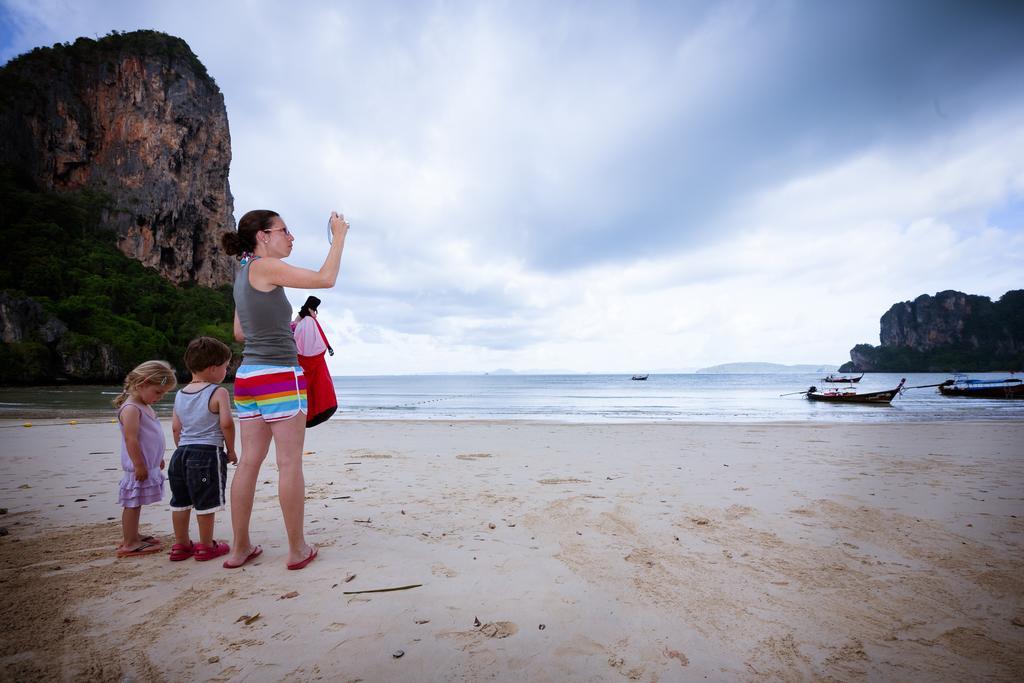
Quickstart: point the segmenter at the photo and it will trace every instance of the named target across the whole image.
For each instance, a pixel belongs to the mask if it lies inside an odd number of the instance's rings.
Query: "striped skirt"
[[[306,379],[301,367],[258,365],[243,365],[237,370],[234,386],[235,403],[239,419],[244,420],[261,418],[268,423],[288,419],[299,413],[307,413],[307,402]]]

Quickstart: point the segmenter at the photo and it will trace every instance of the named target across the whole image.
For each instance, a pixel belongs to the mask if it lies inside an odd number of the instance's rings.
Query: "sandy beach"
[[[287,572],[272,452],[257,491],[252,535],[266,552],[242,570],[227,571],[217,562],[169,562],[165,554],[116,560],[120,513],[116,503],[119,439],[115,423],[0,422],[0,527],[0,575],[4,631],[0,661],[2,680],[418,681],[949,680],[1021,680],[1024,670],[1024,423],[858,424],[577,425],[516,422],[333,422],[307,432],[306,459],[308,537],[322,548],[318,559],[302,572]],[[143,531],[173,543],[166,498],[142,512]],[[230,539],[228,512],[217,520],[218,537]]]

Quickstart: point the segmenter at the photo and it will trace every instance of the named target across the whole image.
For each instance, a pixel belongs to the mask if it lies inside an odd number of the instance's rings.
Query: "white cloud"
[[[521,319],[482,309],[477,317],[452,319],[446,342],[455,343],[462,334],[491,322],[518,336],[517,324],[533,332],[533,341],[518,354],[499,354],[483,349],[459,349],[454,367],[487,370],[496,364],[535,367],[542,360],[558,368],[624,370],[702,365],[744,359],[763,359],[781,362],[841,362],[855,342],[877,343],[878,318],[894,302],[949,288],[996,296],[1024,281],[1024,235],[994,225],[960,231],[937,214],[971,215],[1003,199],[1019,174],[1024,127],[985,125],[942,142],[939,149],[918,150],[912,159],[898,151],[877,150],[816,174],[769,188],[727,220],[748,223],[748,229],[727,229],[728,238],[697,249],[682,249],[662,258],[584,269],[557,277],[527,270],[521,262],[490,263],[466,241],[442,256],[443,271],[459,275],[463,290],[505,286],[533,317]],[[398,353],[388,367],[402,366]]]
[[[331,362],[335,374],[542,368],[637,371],[738,361],[842,362],[855,342],[876,342],[880,315],[895,302],[950,288],[993,296],[1024,284],[1022,223],[992,222],[994,209],[1024,201],[1024,89],[1010,65],[1021,63],[1021,49],[993,38],[985,55],[963,30],[979,18],[938,17],[961,31],[906,42],[899,24],[921,9],[896,9],[891,31],[876,28],[867,5],[853,28],[816,3],[755,9],[745,3],[663,6],[407,3],[379,6],[330,3],[109,3],[7,2],[15,33],[5,37],[2,54],[115,29],[154,28],[185,37],[224,91],[233,135],[232,185],[237,215],[255,207],[279,210],[298,237],[292,262],[318,268],[326,249],[326,218],[332,208],[345,211],[353,223],[337,288],[323,293],[322,322],[340,350]],[[865,49],[864,41],[878,41],[876,53],[907,61],[881,68],[849,58]],[[952,54],[959,70],[935,71]],[[309,293],[292,292],[296,305]]]

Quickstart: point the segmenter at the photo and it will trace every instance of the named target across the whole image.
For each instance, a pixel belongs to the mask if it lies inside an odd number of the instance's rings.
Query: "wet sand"
[[[574,425],[513,422],[332,422],[308,432],[306,457],[308,538],[322,547],[318,559],[301,572],[287,571],[272,452],[257,491],[252,537],[266,552],[242,570],[227,571],[217,562],[169,562],[165,554],[119,560],[118,437],[115,423],[0,423],[0,560],[0,601],[5,633],[0,646],[2,680],[414,680],[649,681],[708,680],[1021,680],[1024,672],[1024,422],[866,425]],[[142,512],[143,530],[172,543],[168,496]],[[218,514],[218,537],[230,539],[228,513]],[[361,593],[370,590],[419,585],[402,591]]]

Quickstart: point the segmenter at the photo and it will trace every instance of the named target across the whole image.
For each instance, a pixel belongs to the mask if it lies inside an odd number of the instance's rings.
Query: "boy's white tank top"
[[[220,419],[219,414],[210,412],[209,403],[213,393],[219,385],[210,384],[195,393],[188,393],[183,389],[178,391],[175,397],[174,410],[182,426],[181,434],[178,442],[178,446],[199,444],[221,446],[224,442],[224,437],[220,425]]]

